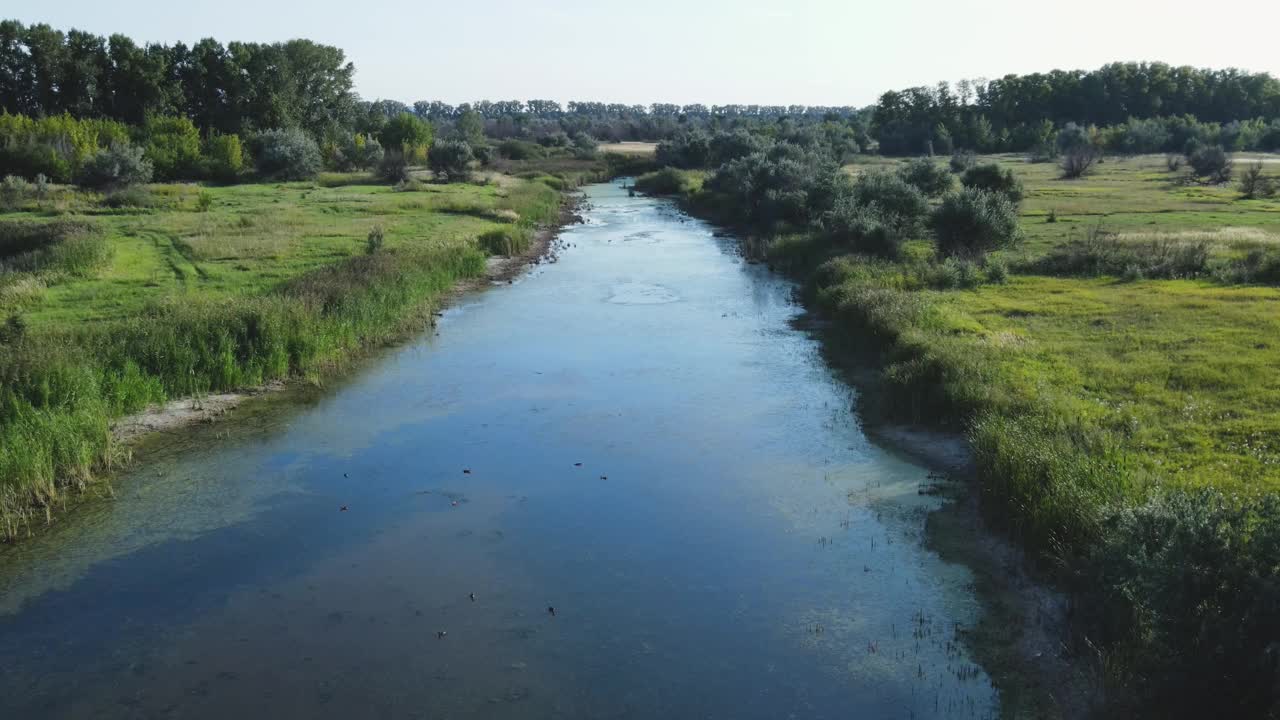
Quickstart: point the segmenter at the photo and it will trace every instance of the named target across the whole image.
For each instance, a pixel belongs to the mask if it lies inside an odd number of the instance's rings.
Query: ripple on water
[[[675,292],[663,286],[645,283],[623,283],[613,287],[608,302],[616,304],[632,305],[672,303],[681,299]]]

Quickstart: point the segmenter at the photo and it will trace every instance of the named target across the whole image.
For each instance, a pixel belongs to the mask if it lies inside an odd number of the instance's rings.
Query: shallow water
[[[937,501],[917,493],[927,469],[868,443],[851,408],[855,396],[824,365],[813,339],[790,324],[799,312],[788,283],[737,257],[734,242],[659,200],[629,196],[618,184],[589,187],[587,223],[565,231],[560,257],[517,281],[470,297],[446,313],[435,334],[387,353],[326,392],[277,396],[239,410],[233,420],[152,441],[134,468],[115,482],[115,498],[85,503],[37,538],[0,550],[0,718],[968,718],[992,716],[996,694],[955,636],[977,613],[965,570],[943,563],[921,545],[924,517]]]

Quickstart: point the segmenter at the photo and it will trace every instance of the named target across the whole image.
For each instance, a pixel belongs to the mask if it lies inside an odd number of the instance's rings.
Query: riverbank
[[[287,389],[291,383],[284,380],[276,380],[260,386],[204,396],[178,398],[117,419],[112,422],[111,431],[115,443],[126,449],[149,435],[160,432],[174,432],[196,424],[213,422],[252,398]],[[459,280],[439,303],[431,305],[432,310],[437,310],[470,293],[482,290],[487,285],[511,282],[530,267],[553,255],[553,245],[558,234],[564,227],[583,221],[578,213],[580,199],[569,194],[562,203],[559,219],[553,224],[537,231],[525,251],[516,255],[491,257],[486,262],[484,278]]]
[[[1275,201],[1241,200],[1231,188],[1190,185],[1156,158],[1109,161],[1093,176],[1071,183],[1057,179],[1054,166],[996,157],[1024,185],[1020,245],[992,254],[984,264],[937,258],[928,240],[908,241],[897,259],[860,257],[796,226],[747,238],[743,249],[802,282],[806,304],[832,328],[824,334],[831,357],[873,368],[863,405],[873,423],[917,424],[969,438],[977,473],[963,507],[978,510],[991,528],[1012,541],[1022,569],[1066,594],[1075,613],[1062,641],[1110,712],[1211,712],[1220,693],[1177,680],[1191,673],[1210,687],[1232,687],[1232,707],[1268,706],[1264,646],[1239,635],[1239,622],[1258,623],[1248,637],[1267,636],[1276,614],[1250,611],[1236,596],[1267,597],[1264,569],[1267,539],[1276,527],[1274,446],[1263,429],[1280,426],[1280,405],[1274,394],[1275,349],[1256,328],[1276,324],[1280,292],[1252,268],[1266,265],[1272,246]],[[638,183],[675,196],[694,214],[728,223],[725,199],[703,188],[706,172],[662,171]],[[892,169],[896,162],[871,158],[848,169],[855,176]],[[1035,665],[1007,640],[1013,670]],[[949,517],[947,537],[971,535],[957,517]],[[1204,553],[1201,570],[1184,564],[1193,553]],[[1126,262],[1126,277],[1107,276]],[[1000,601],[1001,582],[987,593]],[[1003,574],[999,558],[985,564]]]
[[[152,186],[144,191],[166,203],[125,213],[96,214],[88,194],[64,195],[62,203],[79,204],[82,216],[48,223],[32,213],[4,220],[5,227],[40,230],[76,224],[101,250],[98,264],[80,273],[32,273],[27,286],[38,285],[35,295],[10,302],[22,330],[6,340],[2,369],[12,410],[0,430],[0,526],[8,540],[30,533],[68,501],[66,491],[80,491],[129,458],[129,444],[149,430],[169,430],[216,417],[253,395],[299,381],[315,383],[358,358],[365,349],[386,344],[431,323],[433,311],[458,293],[487,282],[505,282],[549,249],[556,228],[575,215],[562,199],[571,182],[515,179],[482,185],[420,185],[409,193],[330,176],[322,183],[212,188],[211,210],[185,204],[197,194],[172,186]],[[150,262],[169,267],[169,275],[144,270]]]

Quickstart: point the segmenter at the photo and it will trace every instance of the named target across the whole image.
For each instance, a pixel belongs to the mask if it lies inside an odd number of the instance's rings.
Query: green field
[[[384,185],[360,175],[326,175],[314,182],[248,184],[220,187],[190,184],[135,187],[111,197],[58,186],[38,197],[7,198],[10,211],[0,214],[0,350],[0,535],[17,536],[63,500],[66,486],[83,486],[121,456],[108,428],[112,418],[167,399],[251,386],[288,376],[318,378],[363,348],[395,337],[420,320],[458,281],[483,274],[487,254],[526,248],[532,233],[557,219],[564,178],[522,179],[492,173],[478,183]]]

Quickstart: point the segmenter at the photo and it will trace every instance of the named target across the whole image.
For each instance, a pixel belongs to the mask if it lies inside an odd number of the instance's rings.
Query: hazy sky
[[[467,0],[400,2],[389,0],[312,0],[284,4],[265,0],[162,1],[118,0],[9,0],[0,16],[103,34],[121,32],[143,42],[193,42],[209,35],[219,40],[272,41],[303,37],[343,48],[357,67],[356,89],[364,98],[439,99],[454,103],[479,99],[576,99],[631,103],[670,102],[867,105],[885,90],[940,81],[1067,68],[1094,68],[1114,60],[1154,60],[1205,67],[1237,67],[1280,75],[1280,48],[1274,38],[1280,23],[1280,1],[1241,0],[1215,5],[1199,0],[1074,0],[1053,4],[1028,0],[884,0],[868,3],[833,0],[590,0]]]

